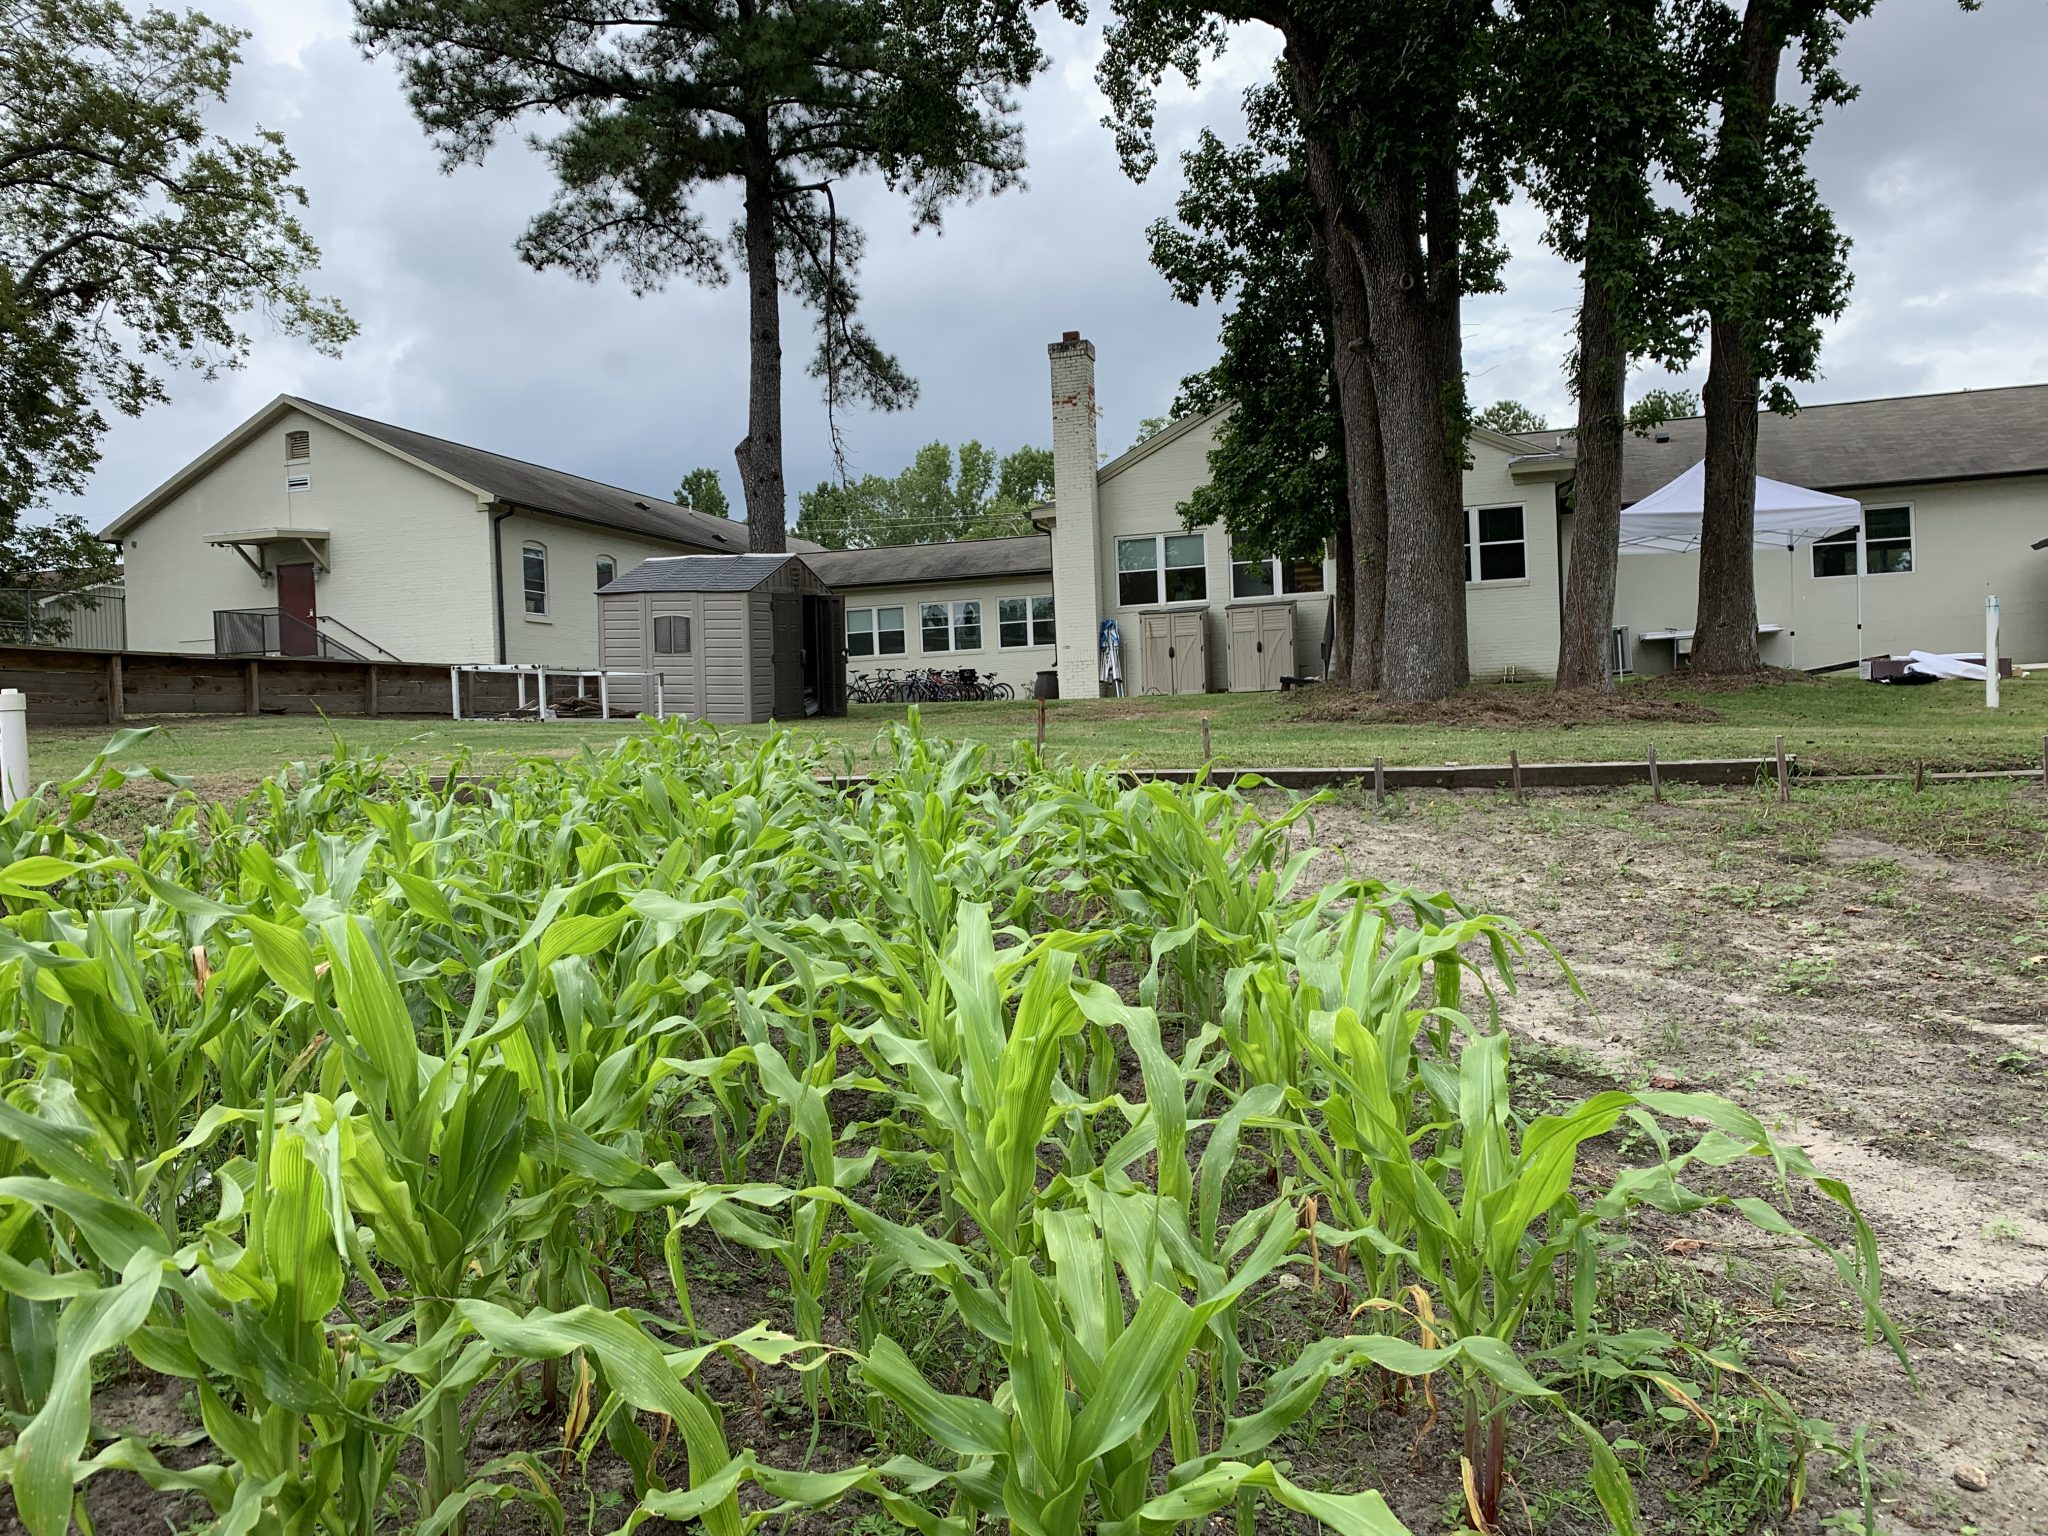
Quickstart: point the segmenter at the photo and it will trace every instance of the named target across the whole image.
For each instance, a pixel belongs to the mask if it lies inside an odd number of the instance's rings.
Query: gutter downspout
[[[503,581],[501,525],[516,509],[507,504],[503,510],[493,513],[491,519],[491,544],[496,662],[501,665],[507,662],[507,641]]]

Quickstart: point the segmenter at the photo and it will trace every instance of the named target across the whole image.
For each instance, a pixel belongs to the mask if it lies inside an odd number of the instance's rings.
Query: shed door
[[[1142,670],[1138,684],[1145,693],[1169,693],[1173,691],[1173,680],[1169,615],[1162,613],[1140,615],[1140,649]]]
[[[1227,685],[1231,692],[1254,691],[1263,687],[1258,646],[1260,635],[1260,610],[1235,606],[1226,610],[1227,650]]]
[[[772,716],[781,720],[802,720],[805,714],[803,675],[803,628],[801,595],[794,592],[771,593],[771,616]]]
[[[1206,614],[1201,611],[1173,613],[1170,618],[1172,661],[1172,692],[1180,695],[1206,692]]]
[[[1263,690],[1278,690],[1283,676],[1295,674],[1295,637],[1294,604],[1275,604],[1258,609],[1260,680],[1258,686]]]

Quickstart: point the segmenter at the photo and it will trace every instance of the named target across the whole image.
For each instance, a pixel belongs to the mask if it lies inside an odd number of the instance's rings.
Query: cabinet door
[[[1259,609],[1259,653],[1261,688],[1271,691],[1279,689],[1282,677],[1295,673],[1295,633],[1293,604],[1283,604]]]

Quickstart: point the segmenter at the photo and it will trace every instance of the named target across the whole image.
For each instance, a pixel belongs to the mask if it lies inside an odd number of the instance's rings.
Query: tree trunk
[[[756,552],[782,552],[786,547],[786,499],[782,453],[781,398],[782,367],[778,283],[775,242],[773,166],[769,159],[765,123],[746,128],[749,162],[745,180],[744,245],[748,289],[750,358],[748,432],[735,451],[746,506],[750,549]]]
[[[1337,563],[1336,623],[1348,627],[1337,648],[1348,664],[1332,673],[1356,689],[1373,690],[1380,687],[1386,600],[1386,479],[1370,360],[1370,314],[1367,289],[1357,260],[1358,210],[1335,147],[1324,139],[1304,134],[1305,179],[1318,213],[1317,245],[1329,301],[1332,382],[1338,407],[1345,465],[1347,520],[1338,544],[1350,557]],[[1305,123],[1318,111],[1320,66],[1297,21],[1282,26],[1295,97]]]
[[[1571,547],[1556,688],[1612,690],[1611,643],[1618,566],[1623,463],[1626,355],[1616,324],[1613,299],[1604,279],[1589,268],[1585,273],[1578,331],[1576,459]]]
[[[1446,697],[1467,681],[1464,527],[1460,472],[1463,444],[1448,441],[1458,384],[1445,373],[1458,355],[1456,338],[1444,336],[1445,320],[1455,332],[1457,313],[1455,261],[1432,274],[1416,238],[1421,219],[1411,179],[1382,178],[1371,206],[1362,211],[1358,251],[1368,302],[1371,344],[1369,362],[1381,441],[1386,500],[1386,588],[1380,692],[1389,699],[1426,700]],[[1432,235],[1442,228],[1432,216]]]
[[[1347,517],[1331,538],[1330,549],[1334,571],[1334,586],[1330,596],[1330,653],[1325,669],[1325,681],[1349,683],[1353,675],[1356,632],[1353,611],[1356,599],[1356,562],[1351,528]]]
[[[1703,395],[1706,434],[1704,507],[1692,667],[1700,673],[1727,674],[1759,670],[1754,548],[1755,485],[1759,387],[1744,296],[1748,273],[1730,273],[1721,306],[1710,309],[1710,364]],[[1716,154],[1716,175],[1735,196],[1762,195],[1769,116],[1777,98],[1777,76],[1785,39],[1774,0],[1750,0],[1743,21],[1741,73],[1728,90]]]
[[[1711,359],[1702,397],[1706,431],[1704,502],[1692,668],[1702,674],[1727,674],[1759,669],[1754,539],[1756,452],[1758,435],[1757,386],[1745,328],[1739,321],[1715,319],[1711,325]]]

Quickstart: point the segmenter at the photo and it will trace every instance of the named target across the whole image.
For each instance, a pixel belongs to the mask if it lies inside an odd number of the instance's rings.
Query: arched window
[[[546,616],[548,611],[547,552],[543,543],[528,542],[523,545],[522,560],[524,602],[525,612],[530,616]]]
[[[596,582],[600,589],[615,579],[617,572],[615,559],[608,555],[599,555],[596,560]]]

